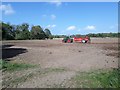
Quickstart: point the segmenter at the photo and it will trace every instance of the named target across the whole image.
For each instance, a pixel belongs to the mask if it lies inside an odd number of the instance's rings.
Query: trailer
[[[74,42],[86,43],[90,43],[91,39],[90,41],[90,37],[86,36],[84,37],[74,37]]]

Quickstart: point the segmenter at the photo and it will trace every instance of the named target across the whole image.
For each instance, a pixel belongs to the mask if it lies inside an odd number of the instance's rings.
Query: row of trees
[[[36,25],[38,26],[32,26],[30,31],[29,26],[29,24],[25,23],[24,23],[20,25],[10,25],[9,23],[5,23],[1,22],[0,25],[0,27],[2,31],[2,39],[5,40],[20,40],[35,39],[47,39],[45,38],[49,39],[48,38],[52,39],[52,35],[49,29],[46,28],[44,31],[41,27],[42,26]]]
[[[92,34],[94,33],[86,34],[90,37],[103,37],[101,38],[108,37],[120,37],[120,33],[113,33],[109,32],[111,33],[102,33]]]
[[[40,27],[42,26],[36,25],[38,26],[32,26],[30,30],[29,25],[30,24],[24,23],[20,25],[11,25],[8,23],[6,23],[0,22],[0,33],[2,33],[2,39],[5,40],[20,40],[35,39],[44,39],[48,38],[46,39],[59,38],[63,38],[67,36],[65,35],[52,35],[49,29],[46,29],[44,30]],[[95,34],[93,33],[89,33],[91,34],[87,34],[87,36],[92,37],[120,37],[120,33],[99,33]],[[85,35],[76,34],[78,35],[70,35],[70,37],[74,37],[76,36],[78,37],[83,36]]]
[[[96,33],[92,33],[84,35],[79,34],[73,35],[69,35],[71,38],[76,37],[82,37],[86,36],[93,37],[103,37],[101,38],[108,37],[120,37],[120,33],[100,33],[94,34]],[[53,35],[53,38],[62,38],[66,37],[66,35]]]
[[[76,37],[82,37],[86,36],[93,37],[102,37],[100,38],[109,37],[120,37],[120,33],[100,33],[94,34],[96,33],[92,33],[84,35],[79,34],[73,35],[69,35],[71,38]],[[66,35],[54,35],[53,38],[62,38],[66,37]]]

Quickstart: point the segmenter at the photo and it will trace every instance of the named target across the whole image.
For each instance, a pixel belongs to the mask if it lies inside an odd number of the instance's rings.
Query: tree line
[[[120,33],[113,33],[109,32],[111,33],[98,33],[94,34],[96,33],[91,33],[84,35],[81,34],[69,35],[71,38],[76,37],[86,37],[84,36],[93,37],[98,37],[102,38],[109,37],[120,37]],[[53,38],[62,38],[66,37],[66,35],[53,35]]]
[[[20,25],[11,25],[8,23],[0,22],[0,28],[2,32],[1,31],[2,35],[2,40],[22,40],[37,39],[52,39],[53,38],[51,33],[49,29],[47,28],[44,30],[42,29],[40,25],[32,26],[30,30],[29,25],[28,23],[23,23]]]
[[[44,31],[43,29],[40,25],[32,26],[30,30],[30,28],[28,23],[23,23],[20,25],[12,25],[8,23],[0,22],[0,32],[2,35],[2,40],[23,40],[38,39],[48,39],[59,38],[63,38],[67,36],[67,35],[52,35],[49,29],[47,27]],[[86,34],[87,36],[92,37],[103,37],[101,38],[108,37],[120,37],[120,33],[96,33],[98,34],[92,33],[88,33],[90,34]],[[71,38],[75,37],[79,37],[84,36],[86,35],[77,34],[75,35],[69,35]]]
[[[117,33],[113,33],[109,32],[111,33],[99,33],[95,34],[93,33],[87,34],[87,36],[92,37],[103,37],[101,38],[108,37],[120,37],[120,33],[119,32]]]

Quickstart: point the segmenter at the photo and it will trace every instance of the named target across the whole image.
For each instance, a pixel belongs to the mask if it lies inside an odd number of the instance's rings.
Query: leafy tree
[[[22,35],[21,31],[22,33],[20,26],[21,25],[16,25],[15,29],[16,27],[15,34],[15,39],[19,40],[22,39]]]
[[[29,29],[29,25],[26,23],[21,24],[23,25],[18,25],[14,28],[16,28],[15,35],[15,39],[23,40],[30,39],[30,33],[28,27]]]
[[[2,39],[2,23],[0,23],[0,42]]]
[[[27,23],[23,23],[21,26],[22,32],[22,36],[24,40],[27,39],[31,38],[30,37],[30,33],[28,27],[29,29],[29,25]]]
[[[52,34],[51,36],[50,34],[49,39],[53,39],[54,38]]]
[[[34,39],[45,39],[46,37],[45,33],[42,28],[38,25],[39,26],[32,26],[31,33],[31,38]]]
[[[1,25],[2,23],[2,39],[10,40],[14,39],[13,31],[11,30],[13,30],[11,25],[9,23],[7,24],[2,22]]]
[[[47,40],[48,38],[52,39],[53,38],[51,33],[49,29],[45,29],[44,31],[46,35]]]

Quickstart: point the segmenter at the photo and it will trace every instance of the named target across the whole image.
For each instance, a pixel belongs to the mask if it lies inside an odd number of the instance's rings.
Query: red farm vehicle
[[[74,42],[86,43],[90,43],[91,39],[90,41],[90,37],[86,36],[82,37],[74,37]]]
[[[74,42],[85,43],[90,43],[91,39],[90,41],[90,37],[86,36],[77,37],[71,38],[68,36],[69,37],[65,37],[62,41],[64,43],[70,43]]]

